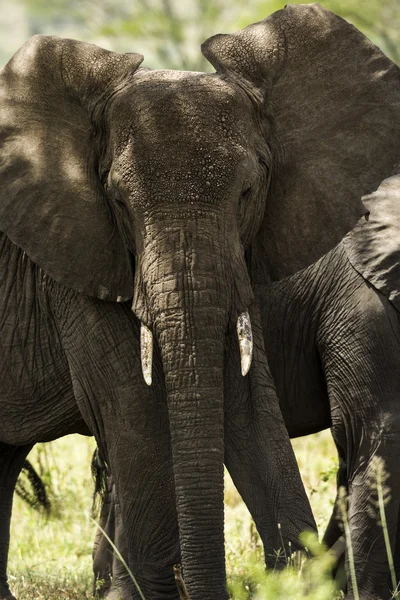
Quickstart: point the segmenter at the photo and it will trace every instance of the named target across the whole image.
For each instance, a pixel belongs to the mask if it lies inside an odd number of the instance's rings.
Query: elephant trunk
[[[190,591],[191,600],[225,597],[225,583],[223,491],[223,469],[224,449],[223,426],[223,358],[224,354],[222,312],[213,306],[215,313],[212,317],[197,310],[184,308],[174,314],[158,333],[166,381],[178,515],[184,577]]]
[[[232,302],[232,284],[229,280],[226,257],[216,241],[218,236],[207,227],[198,227],[196,232],[181,228],[168,228],[168,249],[165,235],[149,235],[149,243],[140,266],[140,284],[137,289],[144,291],[150,327],[153,331],[160,349],[165,377],[171,436],[177,507],[184,577],[192,600],[226,599],[225,577],[223,487],[224,435],[223,379],[225,338]],[[135,313],[140,309],[139,294],[135,294]],[[148,342],[149,336],[147,332],[144,337]]]

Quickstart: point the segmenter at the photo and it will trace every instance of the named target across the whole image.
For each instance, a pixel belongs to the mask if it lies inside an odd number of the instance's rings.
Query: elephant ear
[[[384,294],[396,307],[400,312],[400,173],[384,180],[374,193],[364,197],[363,200],[370,213],[368,221],[362,219],[357,225],[344,239],[344,244],[350,261],[355,269],[368,281]]]
[[[392,174],[400,153],[400,69],[362,34],[347,22],[317,4],[289,6],[235,34],[214,36],[203,44],[203,53],[221,74],[233,78],[262,98],[262,110],[265,133],[273,158],[271,186],[268,195],[263,222],[252,249],[255,265],[254,278],[260,283],[283,278],[309,265],[337,244],[366,211],[361,201],[361,196],[374,190],[384,178]]]
[[[107,203],[107,199],[99,178],[98,167],[100,128],[98,117],[106,103],[117,90],[126,83],[142,61],[142,56],[135,54],[116,54],[90,44],[48,36],[34,36],[20,49],[0,73],[0,229],[37,264],[56,280],[81,292],[104,299],[121,300],[132,296],[133,276],[129,253],[120,236]]]

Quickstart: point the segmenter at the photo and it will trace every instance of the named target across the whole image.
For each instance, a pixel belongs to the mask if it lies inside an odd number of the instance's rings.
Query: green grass
[[[26,506],[19,498],[14,500],[9,568],[11,588],[19,600],[80,600],[91,597],[92,585],[91,556],[95,527],[89,517],[93,487],[90,470],[91,455],[94,448],[93,440],[78,436],[69,436],[50,444],[40,445],[30,454],[30,459],[51,486],[49,490],[53,513],[49,519]],[[329,567],[323,557],[302,568],[303,576],[299,578],[298,565],[282,574],[269,573],[265,578],[261,557],[262,552],[256,531],[247,511],[228,476],[226,482],[226,546],[228,575],[235,600],[263,600],[267,595],[270,600],[281,598],[297,600],[307,594],[307,600],[333,600],[335,592],[329,580],[320,575]],[[318,526],[322,532],[329,518],[335,496],[336,453],[329,431],[296,440],[293,445]]]
[[[91,598],[92,580],[91,573],[91,554],[94,535],[94,526],[89,517],[93,487],[90,468],[91,457],[94,447],[94,440],[75,435],[67,437],[50,444],[40,445],[31,453],[30,458],[37,469],[51,485],[48,489],[52,507],[52,516],[48,519],[30,508],[17,497],[14,501],[9,565],[10,585],[18,600],[80,600],[84,598]]]

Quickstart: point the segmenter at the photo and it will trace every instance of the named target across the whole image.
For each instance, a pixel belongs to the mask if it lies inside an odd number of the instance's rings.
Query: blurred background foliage
[[[154,68],[167,68],[209,71],[213,68],[201,55],[200,44],[215,33],[229,33],[264,18],[285,5],[286,0],[249,0],[246,4],[239,0],[145,0],[0,0],[0,66],[4,64],[29,36],[39,33],[52,34],[93,42],[110,49],[123,52],[133,51],[145,54],[145,65]],[[388,55],[396,62],[400,64],[400,0],[322,0],[322,5],[345,18],[362,31]]]

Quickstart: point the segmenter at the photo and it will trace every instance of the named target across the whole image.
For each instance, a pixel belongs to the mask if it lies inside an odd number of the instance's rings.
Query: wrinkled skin
[[[214,74],[139,70],[140,55],[118,55],[87,44],[43,36],[31,38],[1,73],[0,131],[3,143],[0,149],[1,312],[0,363],[2,526],[8,532],[11,491],[23,458],[35,441],[50,440],[87,424],[112,470],[127,538],[129,566],[137,576],[146,599],[177,598],[171,565],[181,560],[191,600],[226,599],[223,523],[223,465],[225,461],[257,524],[268,560],[283,544],[276,524],[280,523],[283,543],[298,549],[300,531],[316,528],[287,435],[268,365],[256,285],[286,277],[313,263],[340,241],[366,211],[360,199],[390,173],[398,153],[397,135],[400,95],[398,69],[356,30],[318,5],[290,7],[235,35],[210,38],[202,50],[218,71]],[[255,343],[250,373],[242,378],[236,331],[237,318],[247,310],[251,318]],[[145,324],[154,338],[152,386],[146,385],[141,370],[140,329]],[[5,581],[7,543],[0,552],[1,580]],[[310,121],[311,99],[317,106]]]

